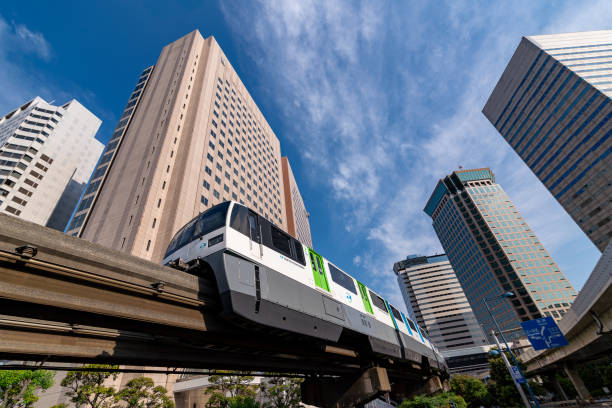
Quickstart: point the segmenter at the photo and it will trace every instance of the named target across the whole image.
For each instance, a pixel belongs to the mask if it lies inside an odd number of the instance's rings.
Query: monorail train
[[[197,262],[208,265],[215,277],[224,311],[255,323],[335,342],[339,340],[344,329],[366,337],[374,354],[409,360],[421,364],[425,359],[432,368],[445,369],[444,359],[417,324],[380,296],[324,258],[312,249],[307,247],[252,210],[236,202],[227,201],[213,207],[194,218],[176,233],[169,245],[163,261],[164,265],[191,264]]]

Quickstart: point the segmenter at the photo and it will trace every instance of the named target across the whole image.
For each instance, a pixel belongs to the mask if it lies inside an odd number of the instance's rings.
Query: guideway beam
[[[390,392],[391,388],[386,369],[381,367],[371,367],[356,378],[341,378],[337,380],[324,379],[312,377],[308,377],[302,384],[302,398],[305,403],[327,408],[337,408],[361,406],[379,396]]]

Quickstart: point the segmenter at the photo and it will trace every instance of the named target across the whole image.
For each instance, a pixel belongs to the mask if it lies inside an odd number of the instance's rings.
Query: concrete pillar
[[[569,399],[563,388],[559,382],[557,378],[556,373],[552,373],[552,378],[555,389],[564,401],[566,401]]]
[[[565,372],[574,386],[577,392],[579,397],[584,400],[588,400],[591,398],[591,394],[584,384],[577,371],[571,366],[566,363],[563,367]]]
[[[390,392],[391,388],[386,369],[379,367],[372,367],[363,372],[360,376],[351,378],[330,379],[308,378],[302,383],[302,398],[305,403],[326,408],[338,408],[359,406],[379,396]]]

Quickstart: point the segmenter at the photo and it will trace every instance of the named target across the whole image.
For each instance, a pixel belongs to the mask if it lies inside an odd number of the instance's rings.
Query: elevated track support
[[[0,359],[10,360],[82,363],[102,363],[141,366],[176,367],[191,369],[223,369],[301,374],[308,376],[307,385],[324,376],[332,378],[340,396],[364,395],[384,393],[389,392],[393,383],[425,384],[434,373],[429,367],[410,362],[378,358],[359,345],[349,342],[331,343],[288,332],[245,329],[222,318],[216,285],[205,276],[165,267],[0,213]]]

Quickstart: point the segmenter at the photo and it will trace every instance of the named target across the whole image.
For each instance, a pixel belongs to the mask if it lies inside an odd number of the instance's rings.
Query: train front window
[[[184,246],[190,242],[198,238],[224,226],[227,212],[230,202],[224,202],[208,210],[192,220],[180,230],[179,230],[170,243],[166,253],[165,257]]]
[[[191,237],[190,241],[196,239],[225,226],[227,212],[230,202],[224,202],[203,213],[196,223]]]

